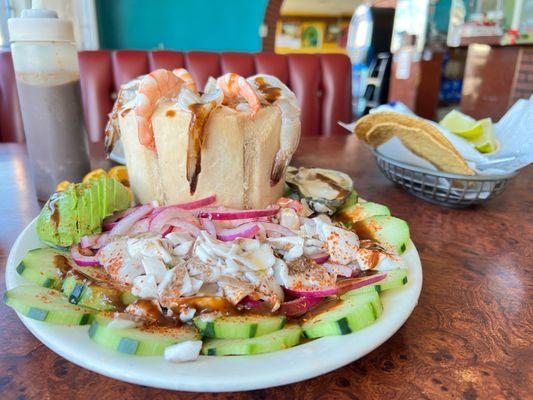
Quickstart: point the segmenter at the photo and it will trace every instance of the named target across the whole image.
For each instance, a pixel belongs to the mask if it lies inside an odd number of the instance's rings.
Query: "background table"
[[[348,173],[354,180],[357,189],[364,198],[389,205],[393,214],[409,222],[413,239],[421,255],[424,273],[424,283],[418,307],[403,327],[386,343],[365,357],[329,374],[296,384],[251,392],[227,394],[210,394],[178,393],[128,384],[98,375],[68,362],[46,348],[27,331],[14,312],[4,305],[0,305],[0,399],[167,399],[328,399],[433,399],[440,398],[489,399],[524,399],[533,394],[533,355],[531,341],[533,337],[532,286],[533,182],[531,169],[522,172],[510,185],[503,195],[482,207],[459,210],[443,208],[419,200],[388,182],[379,172],[371,155],[354,137],[303,138],[293,164],[334,168]],[[0,292],[5,290],[4,269],[10,247],[19,233],[39,212],[28,170],[25,149],[22,145],[2,144],[0,150]],[[101,149],[94,147],[94,166],[105,166]]]

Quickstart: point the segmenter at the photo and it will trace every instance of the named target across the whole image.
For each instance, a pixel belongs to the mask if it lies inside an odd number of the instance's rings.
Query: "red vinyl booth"
[[[227,52],[223,53],[203,52],[151,51],[122,50],[117,51],[98,50],[79,52],[81,84],[86,124],[90,140],[96,142],[103,140],[104,128],[117,91],[120,85],[137,76],[158,68],[171,69],[181,67],[187,68],[201,89],[210,75],[216,77],[227,72],[235,72],[243,76],[249,76],[259,72],[277,76],[295,92],[302,109],[302,135],[328,135],[345,133],[336,121],[351,121],[351,65],[347,56],[339,54],[294,54],[282,55],[270,53],[243,53]],[[10,51],[0,52],[0,141],[23,141],[24,136]]]

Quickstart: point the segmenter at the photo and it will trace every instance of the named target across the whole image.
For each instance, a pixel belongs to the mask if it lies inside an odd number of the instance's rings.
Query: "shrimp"
[[[116,142],[120,136],[120,131],[118,121],[119,114],[122,110],[123,106],[135,98],[138,90],[140,81],[142,80],[144,76],[140,76],[129,82],[122,85],[118,93],[117,98],[109,115],[109,119],[105,129],[105,151],[108,156],[113,150]]]
[[[140,83],[136,98],[136,105],[135,109],[137,120],[139,142],[147,148],[155,151],[155,146],[153,129],[151,119],[159,100],[174,98],[179,95],[181,88],[187,83],[170,71],[163,69],[158,69],[145,76]]]
[[[228,104],[240,96],[244,98],[250,106],[252,119],[254,117],[261,107],[261,102],[259,96],[251,85],[242,77],[234,73],[228,73],[218,78],[216,82],[218,87],[222,92],[224,96],[224,103]]]
[[[300,114],[300,109],[295,94],[277,78],[273,76],[258,74],[247,79],[248,83],[257,90],[263,101],[278,107],[281,112],[282,121],[280,135],[280,147],[275,156],[272,167],[270,181],[271,186],[276,185],[284,175],[287,167],[299,143],[301,131]]]
[[[193,78],[189,72],[185,69],[184,68],[180,68],[178,69],[174,69],[172,72],[179,78],[186,82],[186,87],[195,93],[198,93],[197,87],[195,82]]]
[[[215,90],[217,90],[217,81],[214,77],[210,76],[209,76],[204,88],[204,93],[209,93]]]

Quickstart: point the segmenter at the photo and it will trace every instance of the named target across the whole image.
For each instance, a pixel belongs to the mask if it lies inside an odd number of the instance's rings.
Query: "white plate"
[[[68,327],[53,325],[19,316],[27,328],[46,346],[64,358],[78,365],[103,375],[127,382],[166,389],[207,392],[237,391],[259,389],[293,383],[317,376],[351,363],[367,354],[390,338],[403,324],[412,312],[418,301],[422,283],[422,272],[420,260],[414,244],[410,243],[403,257],[408,269],[409,283],[402,288],[382,294],[384,312],[376,323],[358,332],[343,336],[322,338],[285,350],[263,355],[224,357],[202,356],[195,362],[176,364],[167,363],[162,357],[138,357],[113,352],[92,342],[87,334],[88,326]],[[6,285],[9,289],[27,282],[16,273],[16,267],[28,250],[42,246],[35,234],[35,219],[19,236],[10,253],[6,268]]]

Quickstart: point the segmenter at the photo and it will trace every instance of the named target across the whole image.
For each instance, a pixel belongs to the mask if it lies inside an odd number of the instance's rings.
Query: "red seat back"
[[[0,51],[0,142],[24,142],[24,133],[22,123],[14,72],[11,55],[10,51]]]
[[[79,55],[81,83],[86,124],[91,141],[102,141],[105,124],[117,91],[120,85],[138,76],[158,68],[170,69],[184,67],[188,69],[195,80],[199,88],[203,88],[209,76],[216,77],[227,72],[235,72],[245,76],[261,73],[275,75],[294,91],[302,108],[302,135],[330,135],[344,132],[337,124],[338,120],[351,121],[351,66],[347,56],[338,54],[296,54],[282,55],[270,53],[244,53],[226,52],[222,53],[202,52],[151,51],[123,50],[113,51],[99,50],[97,51],[81,51]],[[10,52],[0,52],[0,141],[23,141],[23,130],[11,57]]]

